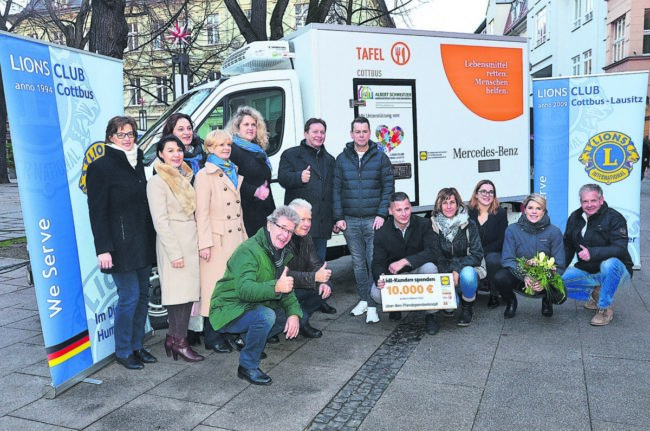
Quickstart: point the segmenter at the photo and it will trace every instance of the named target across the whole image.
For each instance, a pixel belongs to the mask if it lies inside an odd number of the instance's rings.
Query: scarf
[[[268,249],[270,253],[270,257],[276,269],[275,274],[276,279],[280,278],[284,269],[284,260],[287,254],[288,246],[284,247],[283,249],[279,250],[274,247],[271,239],[270,234],[266,226],[263,227],[266,238],[268,242]]]
[[[202,154],[200,154],[194,157],[184,158],[184,161],[189,164],[192,169],[193,173],[196,174],[200,170],[200,166],[199,162],[203,159]]]
[[[233,143],[234,143],[241,148],[247,151],[260,154],[264,158],[265,162],[271,171],[272,170],[272,166],[270,161],[265,152],[259,145],[252,143],[243,139],[237,135],[233,135]]]
[[[206,161],[211,163],[219,167],[228,177],[232,182],[236,189],[238,186],[238,181],[237,166],[229,160],[225,160],[220,158],[213,154],[209,154]]]
[[[442,234],[448,242],[452,243],[460,227],[468,223],[468,215],[465,211],[463,207],[460,207],[457,215],[452,218],[448,218],[442,213],[436,214],[435,220],[439,227]]]
[[[179,201],[183,213],[188,216],[194,213],[196,206],[195,202],[196,198],[195,192],[190,182],[193,176],[191,168],[184,163],[181,164],[179,169],[174,168],[158,159],[156,159],[153,166],[155,171],[170,188],[175,198]]]
[[[133,149],[129,151],[127,151],[121,147],[111,143],[110,144],[106,144],[108,145],[112,148],[123,152],[126,156],[127,160],[131,166],[135,169],[137,162],[138,148],[135,144],[133,148]]]

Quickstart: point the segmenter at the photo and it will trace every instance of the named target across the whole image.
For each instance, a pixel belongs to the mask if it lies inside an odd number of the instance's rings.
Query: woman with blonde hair
[[[249,237],[253,236],[261,228],[266,225],[266,218],[276,209],[270,186],[272,169],[270,161],[265,152],[268,142],[268,138],[265,121],[258,111],[248,106],[240,106],[225,128],[233,135],[233,144],[230,159],[239,169],[239,174],[244,176],[241,187],[241,196],[244,226]]]
[[[435,263],[439,273],[452,273],[457,293],[460,299],[460,314],[457,321],[458,326],[467,326],[471,323],[473,316],[473,305],[475,300],[479,277],[474,267],[480,266],[483,256],[477,225],[469,218],[467,211],[458,191],[454,187],[441,189],[437,197],[431,219],[434,233],[440,252],[438,259]]]
[[[527,259],[534,258],[538,252],[544,252],[546,256],[554,258],[559,276],[564,273],[565,267],[565,257],[562,234],[559,228],[551,224],[547,211],[547,202],[545,197],[534,192],[524,199],[523,204],[524,211],[517,223],[510,225],[506,230],[502,253],[502,264],[503,268],[496,273],[494,279],[501,294],[506,303],[504,318],[508,319],[514,317],[517,309],[517,300],[515,293],[525,295],[524,289],[529,286],[535,293],[534,297],[542,296],[542,315],[546,317],[552,316],[553,312],[552,304],[543,293],[543,288],[538,281],[522,274],[521,270],[518,266],[517,259],[523,257]]]
[[[494,280],[494,276],[501,267],[501,254],[505,233],[508,223],[506,210],[500,207],[494,183],[487,178],[478,182],[475,187],[468,206],[469,217],[475,222],[478,228],[486,265],[487,279],[490,291],[487,307],[491,309],[499,307],[498,292]]]
[[[166,355],[177,360],[179,356],[188,362],[202,361],[204,357],[193,351],[189,345],[187,337],[188,328],[193,302],[198,301],[200,293],[198,271],[199,269],[197,227],[194,216],[196,196],[191,183],[193,176],[192,169],[184,163],[185,146],[179,138],[173,135],[162,137],[156,146],[158,158],[154,162],[153,167],[156,173],[147,184],[147,194],[153,222],[157,233],[156,244],[157,260],[162,296],[162,303],[168,310],[169,327],[165,342]]]
[[[220,353],[228,353],[233,349],[222,335],[213,330],[208,318],[211,297],[217,281],[224,275],[227,262],[233,252],[247,237],[243,222],[240,192],[244,178],[237,171],[237,167],[230,159],[232,147],[232,138],[229,132],[221,130],[214,130],[207,135],[204,144],[207,155],[206,166],[197,173],[195,182],[196,196],[196,217],[198,232],[201,290],[200,315],[204,317],[204,326],[205,348]]]

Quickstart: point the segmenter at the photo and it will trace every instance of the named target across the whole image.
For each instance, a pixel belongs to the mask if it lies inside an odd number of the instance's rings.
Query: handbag
[[[483,257],[479,266],[474,267],[475,270],[480,280],[484,279],[487,277],[487,273],[485,257]],[[466,230],[466,232],[468,243],[467,255],[470,255],[470,247],[469,226]]]

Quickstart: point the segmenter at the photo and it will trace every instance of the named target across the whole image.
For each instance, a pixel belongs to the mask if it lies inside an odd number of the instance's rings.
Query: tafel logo
[[[391,57],[394,63],[400,66],[406,65],[409,61],[411,57],[410,47],[405,43],[400,41],[393,44],[391,48]]]

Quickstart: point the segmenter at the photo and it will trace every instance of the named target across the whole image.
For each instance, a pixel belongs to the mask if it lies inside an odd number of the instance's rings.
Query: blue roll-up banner
[[[49,367],[55,389],[74,378],[83,375],[85,370],[114,352],[113,325],[113,312],[117,297],[111,277],[98,271],[85,194],[79,186],[85,152],[94,141],[103,141],[108,119],[123,113],[122,85],[122,61],[0,32],[0,66],[3,80],[20,196],[38,306]]]
[[[639,236],[641,161],[648,78],[648,71],[533,80],[533,101],[535,157],[534,162],[534,189],[547,197],[549,214],[552,223],[564,231],[569,214],[580,207],[578,192],[581,186],[588,183],[594,183],[603,187],[605,202],[625,216],[628,226],[629,242],[628,247],[636,269],[640,267]]]

